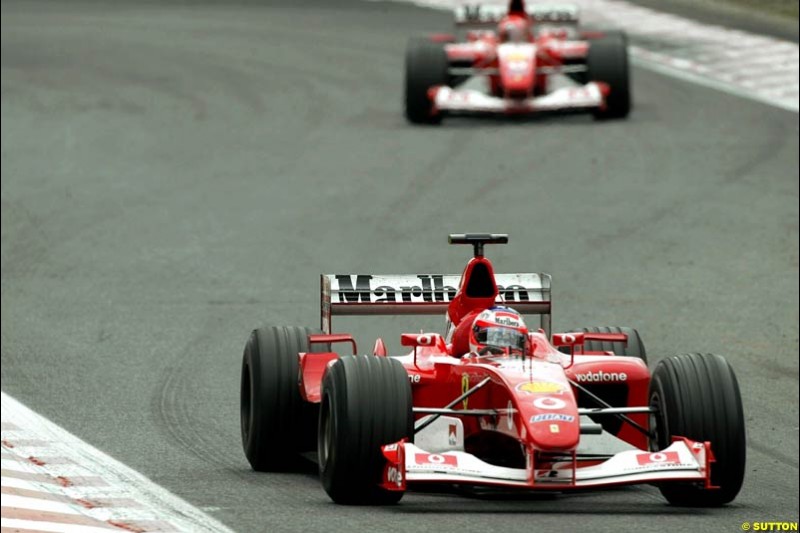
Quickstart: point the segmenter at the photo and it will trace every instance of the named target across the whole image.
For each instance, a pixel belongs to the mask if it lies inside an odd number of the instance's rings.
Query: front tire
[[[627,37],[623,32],[609,32],[601,38],[590,41],[587,59],[587,77],[589,81],[602,82],[609,86],[610,92],[606,100],[606,109],[598,109],[593,113],[596,119],[609,119],[624,118],[629,114],[631,107],[631,98]]]
[[[252,331],[245,347],[242,366],[240,396],[240,426],[244,452],[253,469],[257,471],[285,471],[295,468],[300,453],[313,451],[316,444],[316,430],[317,406],[304,401],[300,395],[298,383],[298,352],[327,351],[328,347],[324,345],[314,346],[314,350],[309,350],[308,335],[319,331],[301,327],[264,327]]]
[[[737,380],[732,368],[723,357],[711,354],[684,354],[661,360],[653,372],[650,385],[649,404],[659,412],[651,416],[651,430],[655,434],[649,448],[654,451],[662,450],[670,445],[672,436],[683,436],[699,442],[709,441],[716,460],[711,466],[711,483],[721,488],[714,490],[707,490],[695,484],[664,484],[658,487],[664,496],[672,505],[699,507],[715,507],[731,502],[737,495],[743,483],[746,455],[745,425],[741,397]]]
[[[433,114],[433,104],[428,95],[429,88],[439,85],[447,85],[449,80],[448,71],[448,59],[442,43],[434,42],[428,39],[417,38],[409,41],[406,52],[405,65],[405,115],[408,121],[415,124],[439,124],[442,119],[441,114]]]
[[[407,372],[398,361],[385,357],[361,355],[342,357],[327,370],[323,379],[318,436],[318,451],[320,476],[324,489],[334,502],[341,504],[361,505],[389,504],[398,502],[404,493],[400,491],[388,491],[379,486],[385,461],[380,447],[413,436],[412,396]]]

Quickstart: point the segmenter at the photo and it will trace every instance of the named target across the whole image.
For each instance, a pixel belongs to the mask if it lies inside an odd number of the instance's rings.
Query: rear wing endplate
[[[331,316],[338,315],[432,315],[447,312],[449,304],[456,295],[461,281],[461,275],[423,274],[414,275],[322,274],[321,279],[321,330],[326,333],[331,333]],[[495,274],[498,291],[497,303],[508,305],[524,315],[541,315],[541,326],[550,336],[551,288],[551,275],[540,273]]]

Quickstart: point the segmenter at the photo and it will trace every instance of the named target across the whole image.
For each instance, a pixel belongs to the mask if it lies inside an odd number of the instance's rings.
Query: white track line
[[[65,503],[48,501],[43,499],[23,497],[9,494],[2,495],[2,506],[34,510],[49,511],[64,514],[80,514],[80,512],[73,507]]]
[[[631,38],[630,52],[637,66],[718,90],[795,112],[800,109],[800,80],[798,64],[798,45],[787,41],[720,26],[705,24],[676,15],[664,13],[621,0],[566,0],[566,3],[578,5],[582,9],[581,20],[588,26],[624,29]],[[475,1],[471,0],[405,0],[417,5],[441,9],[452,9],[457,5],[484,3],[506,5],[506,0]],[[747,66],[758,65],[758,70]],[[777,74],[781,75],[776,87]]]
[[[73,525],[60,523],[3,518],[2,525],[4,532],[7,528],[11,531],[19,530],[26,531],[45,531],[57,533],[112,533],[116,531],[125,531],[120,529],[111,529],[81,525]]]
[[[226,526],[143,476],[34,412],[3,392],[2,397],[2,434],[3,468],[2,527],[4,531],[16,528],[67,533],[97,531],[188,531],[202,533],[232,533]],[[35,459],[49,457],[56,458],[51,465]],[[111,506],[103,502],[123,502]]]

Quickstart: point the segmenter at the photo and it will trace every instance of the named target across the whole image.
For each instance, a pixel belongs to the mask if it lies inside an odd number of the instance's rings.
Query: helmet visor
[[[526,339],[524,334],[514,329],[501,327],[488,327],[477,331],[476,338],[478,344],[503,348],[507,347],[513,350],[517,350],[524,351]]]

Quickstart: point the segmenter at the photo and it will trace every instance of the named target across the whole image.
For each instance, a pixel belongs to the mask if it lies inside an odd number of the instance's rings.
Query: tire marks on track
[[[126,531],[138,533],[176,531],[214,532],[229,533],[228,528],[152,482],[37,414],[6,394],[2,392],[2,531],[47,531],[67,533],[77,533]]]

